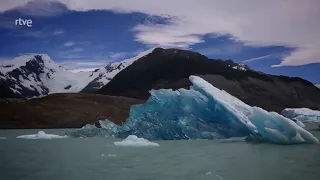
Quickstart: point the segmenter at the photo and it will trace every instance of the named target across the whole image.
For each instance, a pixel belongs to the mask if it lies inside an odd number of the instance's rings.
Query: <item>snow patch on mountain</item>
[[[253,70],[249,68],[246,64],[242,63],[238,63],[234,62],[231,60],[227,60],[225,61],[224,61],[228,66],[236,70],[242,71],[246,71],[250,70],[253,71]]]
[[[240,62],[237,66],[233,66],[232,68],[237,70],[246,71],[248,70],[247,66],[245,64],[241,63]]]

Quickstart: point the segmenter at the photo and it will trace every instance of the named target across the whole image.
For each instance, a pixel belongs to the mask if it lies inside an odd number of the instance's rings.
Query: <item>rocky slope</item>
[[[199,75],[216,87],[224,90],[235,96],[250,105],[258,106],[270,111],[275,111],[279,112],[285,108],[290,107],[308,107],[312,109],[320,109],[320,90],[311,83],[300,78],[293,78],[282,76],[275,76],[256,72],[243,65],[237,64],[230,61],[225,61],[209,59],[201,54],[195,52],[173,49],[168,49],[156,48],[153,52],[141,58],[130,66],[119,73],[105,86],[96,92],[100,94],[104,94],[129,97],[141,99],[147,99],[149,95],[148,91],[152,89],[169,88],[177,89],[180,88],[187,88],[191,85],[188,80],[188,75]]]
[[[0,129],[13,128],[72,128],[81,127],[89,123],[94,123],[102,119],[110,119],[119,124],[126,120],[129,114],[130,106],[134,104],[140,104],[144,101],[129,98],[108,96],[102,95],[74,93],[68,93],[66,94],[54,94],[44,97],[27,100],[21,99],[0,99]]]

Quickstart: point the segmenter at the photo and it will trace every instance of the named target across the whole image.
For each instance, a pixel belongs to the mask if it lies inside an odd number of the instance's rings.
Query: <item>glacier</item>
[[[295,121],[308,122],[320,122],[320,111],[314,110],[307,108],[285,108],[281,113],[282,115]]]
[[[93,125],[88,125],[75,132],[70,132],[67,134],[74,137],[113,136],[123,138],[133,135],[150,140],[170,140],[193,139],[222,139],[238,137],[246,137],[246,141],[265,142],[280,144],[319,143],[318,139],[291,120],[275,112],[268,112],[258,107],[251,107],[235,97],[222,90],[216,88],[212,85],[201,78],[196,76],[190,76],[189,79],[193,85],[188,89],[184,89],[174,90],[170,89],[150,90],[151,97],[143,104],[139,105],[133,105],[130,110],[130,115],[126,122],[120,126],[116,125],[109,120],[99,121],[101,128],[97,128]]]

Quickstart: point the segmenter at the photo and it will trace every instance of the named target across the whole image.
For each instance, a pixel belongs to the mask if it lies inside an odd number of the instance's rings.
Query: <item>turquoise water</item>
[[[111,180],[180,180],[214,179],[237,180],[247,179],[252,180],[278,180],[282,179],[299,180],[303,179],[310,180],[320,180],[320,145],[293,145],[285,146],[266,144],[252,144],[241,141],[211,141],[207,140],[159,141],[160,147],[116,147],[113,143],[119,139],[109,138],[75,138],[44,140],[36,140],[16,139],[15,137],[20,135],[37,133],[38,130],[1,130],[0,137],[5,137],[0,139],[0,152],[1,156],[0,163],[0,180],[7,180]],[[67,130],[61,129],[59,130],[43,130],[47,133],[63,135]],[[318,131],[310,131],[319,138],[320,134]]]

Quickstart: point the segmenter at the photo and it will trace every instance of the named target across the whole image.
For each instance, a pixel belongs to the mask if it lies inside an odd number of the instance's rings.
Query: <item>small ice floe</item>
[[[17,138],[28,139],[57,139],[66,138],[69,136],[63,136],[51,134],[47,134],[43,131],[39,131],[37,134],[23,135],[17,137]]]
[[[215,176],[218,177],[220,179],[224,179],[222,176],[218,175]]]
[[[206,175],[212,175],[212,173],[211,172],[207,172],[207,173],[204,174]]]
[[[116,157],[118,155],[114,154],[108,154],[109,157]]]
[[[108,154],[109,157],[116,157],[118,155],[114,154]],[[105,157],[105,153],[104,155],[102,152],[101,157]]]
[[[157,143],[151,142],[143,138],[138,138],[138,137],[134,135],[130,135],[125,139],[123,140],[118,142],[114,142],[114,145],[119,146],[133,146],[137,147],[150,146],[159,146],[159,144]]]
[[[0,140],[2,140],[6,139],[6,137],[0,137]]]

